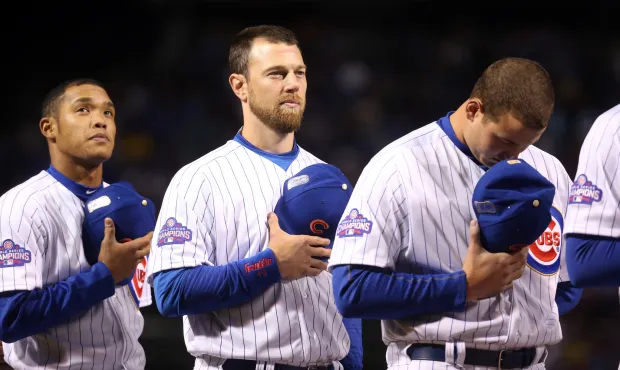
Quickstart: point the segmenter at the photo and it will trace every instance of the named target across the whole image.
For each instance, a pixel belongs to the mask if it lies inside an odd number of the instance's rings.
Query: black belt
[[[466,350],[464,364],[477,366],[498,368],[499,369],[520,369],[534,365],[534,360],[536,356],[536,348],[526,348],[518,350],[504,350],[498,351],[467,348]],[[446,362],[445,355],[445,345],[433,344],[413,344],[406,351],[407,355],[413,360],[426,360],[431,361]],[[543,363],[546,359],[546,354],[541,357],[537,363]]]
[[[252,360],[228,359],[222,366],[222,370],[255,370],[256,368],[257,362]],[[296,366],[283,364],[275,364],[274,370],[334,370],[333,365],[326,365],[318,366],[318,365],[303,367]]]

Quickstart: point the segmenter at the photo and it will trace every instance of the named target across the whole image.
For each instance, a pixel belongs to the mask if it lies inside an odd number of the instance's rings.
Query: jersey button
[[[302,292],[302,297],[304,298],[308,298],[308,295],[304,292]]]

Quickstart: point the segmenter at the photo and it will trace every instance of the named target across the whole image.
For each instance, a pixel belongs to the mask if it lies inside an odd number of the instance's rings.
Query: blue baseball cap
[[[526,162],[520,159],[510,159],[499,162],[488,169],[475,186],[472,199],[473,206],[480,228],[482,245],[490,252],[510,252],[519,250],[523,247],[528,246],[538,239],[546,229],[551,220],[551,209],[555,193],[554,185]]]
[[[337,167],[323,163],[308,166],[300,171],[284,183],[282,195],[275,207],[274,212],[278,217],[280,228],[287,233],[297,235],[309,235],[322,237],[331,240],[331,244],[325,248],[332,248],[338,224],[352,194],[352,186],[346,177]],[[328,259],[323,259],[326,263]]]
[[[155,207],[151,200],[140,195],[129,182],[118,182],[98,190],[90,196],[84,204],[84,210],[85,218],[83,224],[82,237],[85,255],[88,262],[92,265],[97,264],[101,243],[104,238],[104,219],[109,217],[114,221],[116,240],[120,242],[124,242],[141,237],[154,230],[156,220]]]

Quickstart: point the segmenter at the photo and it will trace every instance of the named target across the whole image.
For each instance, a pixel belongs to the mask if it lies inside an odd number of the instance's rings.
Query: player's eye
[[[105,111],[104,114],[109,117],[114,117],[114,113],[111,111]]]
[[[296,74],[301,77],[301,76],[305,76],[306,75],[306,71],[297,71]]]
[[[286,75],[286,73],[284,72],[278,71],[274,71],[269,73],[269,76],[276,77],[283,77],[283,79]]]
[[[89,112],[88,108],[84,107],[81,107],[77,109],[76,112],[81,113],[87,113]]]

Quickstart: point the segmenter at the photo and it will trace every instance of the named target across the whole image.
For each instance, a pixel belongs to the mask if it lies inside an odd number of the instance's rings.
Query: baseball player
[[[456,369],[514,368],[543,369],[547,345],[558,342],[562,337],[559,316],[572,308],[578,299],[580,291],[571,286],[562,261],[563,242],[561,235],[570,179],[562,165],[555,157],[533,146],[545,130],[554,105],[554,93],[548,73],[534,61],[517,58],[505,58],[490,65],[477,81],[469,98],[455,111],[402,137],[381,150],[363,170],[340,223],[330,260],[336,303],[344,317],[382,319],[383,339],[387,346],[387,364],[389,369]],[[535,242],[520,251],[492,253],[482,247],[472,198],[475,186],[486,170],[497,163],[515,157],[530,164],[554,185],[556,190],[551,211],[554,220]]]
[[[585,139],[580,152],[577,175],[570,189],[565,231],[567,244],[566,261],[570,278],[576,286],[585,287],[620,286],[620,104],[599,115]]]
[[[167,189],[157,221],[147,268],[147,278],[154,286],[157,307],[164,316],[183,316],[184,336],[188,352],[196,357],[195,369],[361,369],[358,359],[345,358],[351,348],[361,345],[361,321],[356,319],[343,320],[335,305],[327,263],[320,259],[330,257],[329,239],[311,235],[290,235],[280,229],[278,217],[271,213],[282,194],[285,181],[305,168],[323,162],[297,145],[293,134],[300,126],[306,102],[306,70],[294,32],[278,26],[256,26],[240,31],[230,49],[229,60],[231,71],[229,83],[242,105],[243,126],[232,140],[179,170]],[[302,183],[305,178],[300,177],[287,184]],[[358,348],[350,353],[362,353]]]
[[[44,101],[40,129],[48,144],[51,162],[50,167],[0,196],[0,337],[3,343],[4,359],[13,369],[144,369],[146,356],[138,340],[144,322],[137,306],[147,304],[151,295],[147,286],[142,297],[136,294],[141,282],[134,280],[145,275],[136,273],[150,249],[151,232],[135,236],[133,225],[115,225],[120,206],[132,208],[136,202],[102,180],[102,165],[112,154],[116,129],[114,105],[100,83],[92,80],[80,79],[66,82],[51,90]],[[121,228],[124,236],[134,239],[122,244],[117,241]],[[154,208],[141,205],[152,213],[151,231],[155,221]],[[82,241],[83,228],[89,235],[89,244]]]

